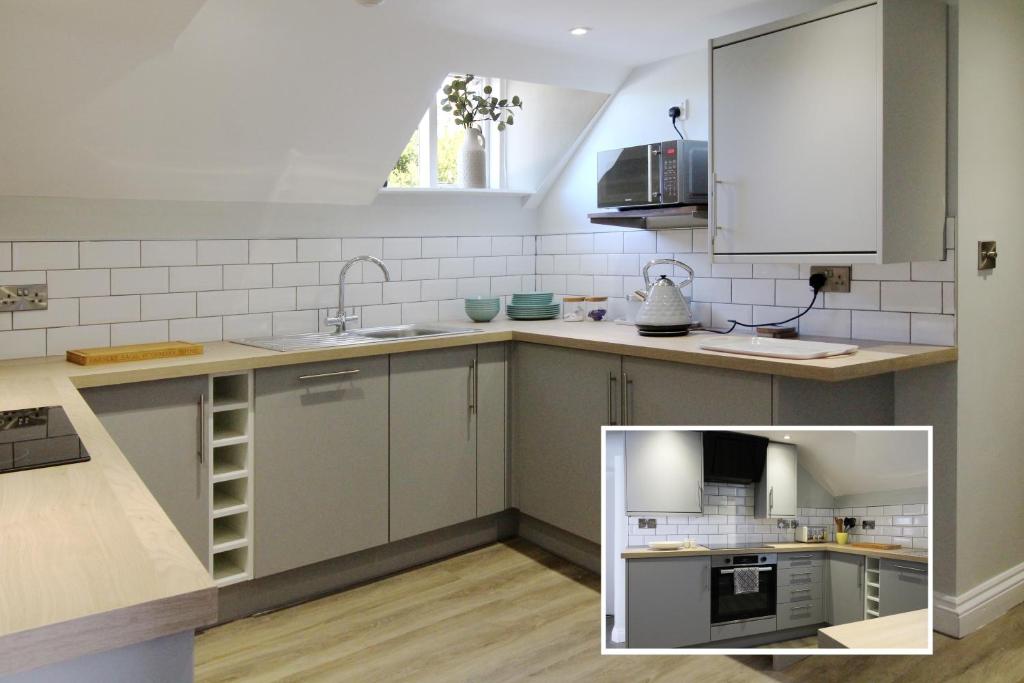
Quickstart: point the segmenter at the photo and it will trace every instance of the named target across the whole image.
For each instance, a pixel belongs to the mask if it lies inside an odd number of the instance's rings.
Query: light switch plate
[[[821,291],[835,293],[850,293],[851,266],[811,266],[810,271],[812,275],[816,273],[824,273],[828,279]]]
[[[996,267],[997,251],[997,245],[996,241],[978,241],[978,270],[991,270]]]
[[[28,285],[0,285],[0,312],[36,310],[46,310],[48,306],[47,284],[30,284]]]

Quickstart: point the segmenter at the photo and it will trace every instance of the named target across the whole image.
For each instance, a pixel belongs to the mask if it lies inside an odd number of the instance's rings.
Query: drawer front
[[[782,604],[788,603],[812,601],[821,601],[823,592],[822,583],[812,583],[804,586],[787,586],[778,588],[777,598],[777,602],[780,606],[780,611]]]
[[[780,554],[778,557],[778,569],[798,567],[803,567],[822,566],[824,562],[824,552],[816,552],[814,553],[802,553]]]
[[[805,586],[809,584],[821,583],[822,579],[822,566],[812,566],[810,567],[800,567],[780,568],[778,574],[778,588],[789,586]]]
[[[825,613],[823,600],[819,600],[791,603],[777,606],[777,614],[778,630],[782,630],[796,627],[805,626],[821,623],[825,621]]]
[[[773,632],[777,629],[777,622],[776,617],[766,617],[766,618],[743,622],[711,626],[711,640],[716,641]]]

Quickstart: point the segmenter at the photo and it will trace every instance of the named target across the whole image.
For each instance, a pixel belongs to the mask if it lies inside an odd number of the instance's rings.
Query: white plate
[[[786,339],[780,339],[764,337],[738,336],[700,342],[700,348],[708,350],[737,354],[793,359],[812,359],[854,353],[859,347],[853,345]]]
[[[654,541],[647,544],[650,549],[655,550],[676,550],[684,548],[684,543],[676,541]]]

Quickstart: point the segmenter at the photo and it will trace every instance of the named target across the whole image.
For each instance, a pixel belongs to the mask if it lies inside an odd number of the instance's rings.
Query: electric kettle
[[[642,269],[646,290],[646,297],[637,314],[635,323],[641,336],[675,336],[687,334],[692,322],[689,306],[681,291],[684,286],[693,282],[694,272],[688,265],[673,259],[656,259],[647,263]],[[649,268],[657,265],[675,265],[687,271],[689,277],[677,285],[664,274],[652,283],[649,276]]]

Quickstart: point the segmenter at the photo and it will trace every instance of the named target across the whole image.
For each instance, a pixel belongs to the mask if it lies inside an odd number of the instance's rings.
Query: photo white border
[[[723,426],[606,426],[601,427],[601,561],[600,642],[602,655],[628,656],[639,655],[773,655],[839,656],[862,655],[932,655],[934,648],[934,616],[933,525],[934,515],[933,492],[933,426],[789,426],[785,425]],[[608,431],[791,431],[926,431],[928,435],[927,463],[928,539],[928,643],[926,648],[873,648],[851,649],[782,648],[608,648],[607,643],[606,614],[606,596],[608,576],[605,543],[607,536],[607,469],[606,436]]]

